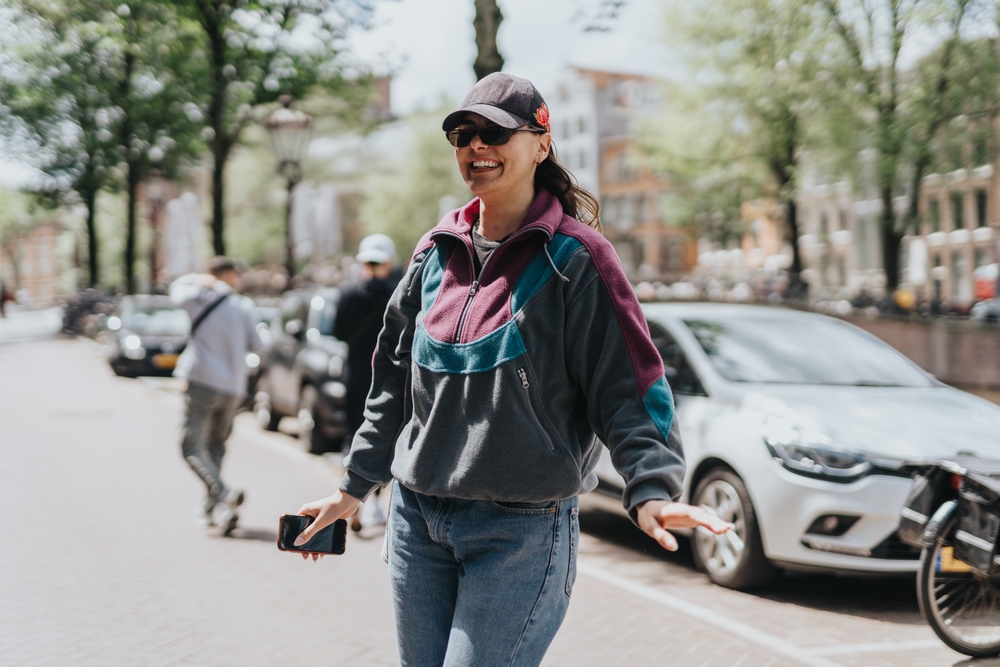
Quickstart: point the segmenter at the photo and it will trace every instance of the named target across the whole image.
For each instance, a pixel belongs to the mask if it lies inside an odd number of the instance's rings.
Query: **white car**
[[[906,462],[932,460],[965,451],[1000,460],[1000,407],[942,384],[886,344],[848,323],[823,315],[778,308],[722,304],[644,304],[643,309],[673,389],[688,468],[685,483],[685,500],[710,508],[736,527],[723,537],[696,531],[691,548],[697,565],[720,585],[743,589],[766,584],[779,568],[874,573],[913,572],[918,568],[919,552],[901,542],[896,533],[901,509],[912,482]],[[593,497],[620,500],[623,484],[605,452],[597,471],[601,483]]]

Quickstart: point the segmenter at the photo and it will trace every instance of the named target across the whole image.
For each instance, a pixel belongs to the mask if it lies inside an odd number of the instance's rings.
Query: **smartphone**
[[[341,519],[321,530],[308,541],[300,546],[294,546],[295,539],[314,521],[313,517],[298,515],[282,515],[280,519],[277,545],[279,550],[303,553],[311,553],[340,555],[344,553],[346,545],[347,524],[346,520]]]

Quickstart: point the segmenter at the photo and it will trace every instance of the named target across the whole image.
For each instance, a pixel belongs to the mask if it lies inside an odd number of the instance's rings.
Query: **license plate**
[[[953,551],[953,547],[942,547],[938,564],[937,571],[942,572],[967,572],[971,571],[970,566],[963,562],[954,558]]]
[[[152,361],[154,367],[162,369],[171,369],[175,367],[179,354],[158,354],[153,356]]]

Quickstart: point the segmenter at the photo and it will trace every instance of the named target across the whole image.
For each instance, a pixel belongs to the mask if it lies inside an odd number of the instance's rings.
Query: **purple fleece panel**
[[[643,398],[648,390],[664,373],[662,360],[651,340],[647,324],[635,294],[625,275],[613,246],[596,229],[565,215],[558,231],[573,237],[580,241],[589,252],[592,260],[610,295],[631,357],[640,395]]]
[[[431,238],[440,235],[434,242],[454,243],[456,247],[450,253],[445,267],[443,279],[434,306],[425,314],[422,325],[431,337],[441,342],[452,343],[465,305],[473,278],[471,259],[472,246],[469,234],[472,222],[478,217],[479,199],[474,199],[464,207],[448,214],[442,220],[431,232]],[[450,235],[459,235],[457,239]]]
[[[480,275],[480,286],[469,310],[460,342],[471,342],[491,333],[512,319],[511,300],[514,288],[520,275],[528,264],[534,257],[536,251],[540,251],[544,240],[540,232],[535,232],[501,245],[490,259],[488,270]]]

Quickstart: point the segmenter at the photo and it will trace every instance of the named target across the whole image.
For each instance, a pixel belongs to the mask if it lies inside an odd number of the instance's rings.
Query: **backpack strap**
[[[192,338],[198,328],[212,311],[218,307],[223,302],[230,296],[228,294],[218,298],[201,311],[192,323],[188,337]]]

